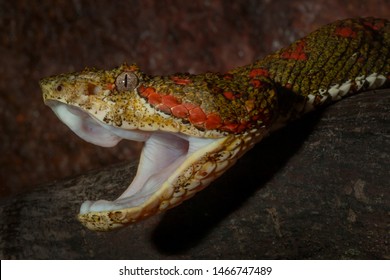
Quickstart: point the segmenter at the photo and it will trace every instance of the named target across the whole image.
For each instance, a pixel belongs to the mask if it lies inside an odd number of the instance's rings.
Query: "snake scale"
[[[269,133],[308,112],[352,94],[378,88],[390,87],[390,22],[384,19],[368,18],[357,18],[337,21],[324,26],[290,45],[251,64],[233,69],[225,73],[209,73],[197,74],[179,73],[166,76],[153,76],[143,73],[138,66],[125,64],[111,70],[86,69],[77,73],[63,74],[42,79],[40,83],[43,93],[44,102],[53,109],[57,116],[78,135],[87,141],[102,146],[113,146],[123,139],[142,141],[144,145],[136,177],[122,195],[114,201],[87,201],[82,204],[78,218],[89,229],[103,231],[121,227],[176,206],[207,186],[229,168],[246,152]]]

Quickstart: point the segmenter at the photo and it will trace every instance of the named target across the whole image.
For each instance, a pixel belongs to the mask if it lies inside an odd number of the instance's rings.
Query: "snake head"
[[[46,78],[41,80],[40,84],[43,94],[43,100],[67,126],[75,132],[78,136],[91,143],[106,147],[110,147],[115,145],[122,139],[103,127],[106,125],[116,127],[122,127],[122,121],[121,113],[126,104],[132,104],[133,115],[137,114],[136,108],[137,104],[137,98],[135,91],[140,81],[144,75],[140,72],[138,66],[124,64],[119,67],[108,71],[87,68],[80,72],[59,75]],[[144,140],[143,134],[135,135],[134,140]]]
[[[48,77],[41,80],[40,84],[43,94],[43,98],[45,103],[50,105],[50,102],[57,101],[86,110],[91,110],[91,108],[96,108],[103,105],[107,105],[107,101],[110,101],[110,96],[116,95],[116,96],[134,91],[137,87],[139,83],[139,79],[144,76],[139,70],[136,64],[130,65],[124,64],[119,67],[108,71],[91,68],[87,68],[80,72],[71,73]]]

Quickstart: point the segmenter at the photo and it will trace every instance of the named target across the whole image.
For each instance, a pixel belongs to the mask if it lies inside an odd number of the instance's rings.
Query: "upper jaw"
[[[48,100],[46,103],[54,112],[61,121],[65,124],[75,133],[81,138],[90,143],[104,147],[111,147],[116,145],[122,138],[117,135],[109,130],[105,128],[96,120],[92,116],[80,109],[76,107],[68,105],[58,101]]]

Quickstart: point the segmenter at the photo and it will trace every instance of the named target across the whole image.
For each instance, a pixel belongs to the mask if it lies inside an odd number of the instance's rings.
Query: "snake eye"
[[[136,75],[132,72],[122,72],[116,79],[115,83],[116,87],[119,92],[128,91],[135,89],[138,84],[138,79]]]

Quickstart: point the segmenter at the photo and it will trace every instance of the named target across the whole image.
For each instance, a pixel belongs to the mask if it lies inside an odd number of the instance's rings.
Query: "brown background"
[[[302,1],[70,1],[0,1],[0,112],[1,116],[0,173],[1,194],[7,197],[0,201],[0,259],[86,259],[187,259],[191,258],[212,259],[234,258],[273,259],[390,259],[390,249],[388,240],[389,194],[389,90],[359,94],[295,122],[266,139],[238,162],[236,166],[209,187],[181,206],[121,230],[109,233],[95,233],[84,228],[74,219],[84,199],[115,198],[135,173],[140,144],[125,142],[112,149],[100,148],[84,142],[67,129],[42,102],[38,81],[41,77],[81,69],[86,66],[111,68],[125,61],[138,63],[144,71],[153,74],[165,74],[181,71],[196,73],[207,70],[222,71],[247,63],[285,45],[324,24],[341,18],[360,16],[389,17],[390,1]],[[30,191],[34,186],[46,181],[52,181]],[[131,164],[110,165],[128,160]],[[66,180],[53,181],[67,176],[74,177]],[[95,172],[85,171],[110,166]]]
[[[342,18],[358,16],[388,17],[390,13],[390,2],[385,0],[319,1],[308,0],[246,1],[84,1],[1,0],[0,5],[0,132],[1,136],[0,153],[0,194],[4,196],[28,190],[37,184],[73,175],[126,160],[134,160],[139,154],[140,144],[126,142],[112,149],[100,148],[84,142],[67,129],[42,102],[38,81],[42,77],[81,69],[86,66],[92,66],[109,69],[124,62],[137,62],[145,72],[152,74],[164,74],[183,71],[197,73],[204,71],[225,71],[233,67],[250,63],[255,59],[283,46],[324,24]]]

